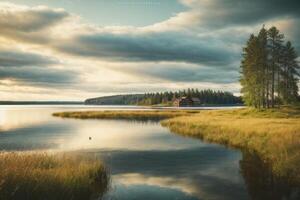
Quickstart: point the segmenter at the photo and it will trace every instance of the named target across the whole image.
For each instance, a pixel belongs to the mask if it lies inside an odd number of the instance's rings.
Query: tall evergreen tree
[[[268,37],[269,57],[269,63],[271,71],[271,106],[274,107],[275,103],[275,88],[277,83],[277,93],[279,92],[278,87],[279,89],[280,75],[280,58],[283,41],[284,35],[280,34],[279,30],[275,27],[271,27],[268,31]],[[275,80],[277,77],[277,81]]]
[[[243,51],[243,58],[241,68],[242,68],[242,72],[241,85],[243,86],[242,90],[243,96],[244,101],[249,105],[259,108],[262,106],[262,90],[261,85],[262,75],[262,71],[260,63],[260,57],[259,59],[261,49],[260,48],[260,41],[258,37],[253,35],[251,35],[248,41],[246,46]]]
[[[282,72],[281,70],[282,80],[280,86],[280,92],[282,100],[286,103],[290,103],[293,102],[297,100],[298,92],[298,88],[297,84],[299,80],[298,77],[300,76],[299,72],[298,72],[300,68],[296,59],[298,58],[297,54],[290,41],[288,41],[284,47],[282,53],[283,57],[282,66]]]
[[[243,50],[241,65],[241,77],[240,81],[242,86],[241,92],[243,93],[243,99],[246,104],[258,108],[265,107],[274,107],[276,103],[279,106],[281,102],[286,103],[292,103],[298,99],[299,66],[297,60],[297,55],[292,45],[290,41],[283,45],[284,34],[280,34],[279,30],[275,27],[270,28],[268,31],[263,27],[257,36],[252,34],[247,42],[246,46]]]

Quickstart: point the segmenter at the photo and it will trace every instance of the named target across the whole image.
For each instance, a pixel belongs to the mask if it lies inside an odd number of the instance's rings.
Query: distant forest
[[[249,39],[243,51],[243,57],[241,65],[241,80],[243,99],[246,104],[258,108],[274,108],[276,105],[297,103],[299,100],[298,88],[299,78],[299,64],[297,60],[298,56],[291,42],[290,41],[284,42],[284,36],[275,26],[267,30],[263,27],[257,36],[252,34]]]
[[[84,102],[87,104],[113,105],[172,105],[174,100],[181,97],[189,97],[193,98],[195,97],[200,99],[202,105],[224,105],[241,104],[242,102],[241,98],[235,96],[229,92],[217,91],[209,90],[187,89],[188,90],[183,90],[175,92],[150,93],[140,94],[120,95],[101,97],[88,99]]]

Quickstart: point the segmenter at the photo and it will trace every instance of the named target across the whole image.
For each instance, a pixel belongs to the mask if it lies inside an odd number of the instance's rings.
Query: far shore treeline
[[[168,105],[172,105],[174,100],[181,97],[199,98],[202,105],[227,105],[242,104],[242,101],[240,97],[235,97],[232,93],[228,92],[208,90],[189,89],[185,90],[182,90],[174,92],[170,91],[169,92],[153,93],[138,94],[118,95],[102,97],[87,99],[84,104],[92,104],[113,105]]]
[[[257,108],[273,108],[277,105],[284,104],[291,104],[299,101],[298,87],[299,75],[299,65],[297,59],[297,54],[291,42],[290,41],[284,42],[284,36],[276,27],[272,27],[268,30],[263,27],[257,36],[252,34],[247,42],[246,46],[243,50],[243,56],[241,64],[241,77],[240,81],[242,86],[243,101],[248,105]]]

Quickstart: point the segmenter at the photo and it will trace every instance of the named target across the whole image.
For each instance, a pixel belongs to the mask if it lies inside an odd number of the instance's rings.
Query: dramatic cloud
[[[12,67],[31,66],[46,66],[59,63],[58,61],[52,58],[42,55],[31,53],[27,53],[19,51],[14,51],[0,50],[0,67]]]
[[[0,67],[0,79],[9,79],[16,80],[20,82],[26,82],[27,85],[31,85],[46,86],[51,87],[55,86],[57,87],[61,86],[62,87],[66,85],[71,83],[75,83],[76,77],[77,79],[77,74],[71,71],[55,69],[48,68],[32,67],[21,68],[17,67]]]
[[[263,23],[274,18],[293,17],[300,18],[300,8],[298,0],[287,0],[283,2],[282,0],[236,0],[181,0],[182,3],[191,8],[192,9],[185,12],[180,13],[176,16],[166,21],[167,24],[171,24],[176,25],[184,24],[186,26],[193,24],[194,25],[198,25],[202,27],[217,28],[226,27],[234,25],[247,25],[252,24]],[[181,23],[184,21],[185,23]]]
[[[227,64],[233,60],[232,52],[221,46],[217,47],[215,43],[203,41],[196,37],[179,34],[170,33],[134,34],[104,34],[96,33],[98,34],[82,35],[74,38],[66,43],[61,43],[57,48],[61,51],[82,56],[90,56],[108,60],[125,61],[173,61],[193,63],[198,63],[210,65],[216,65],[217,64],[222,65]]]
[[[30,32],[37,31],[49,26],[53,25],[69,15],[67,12],[61,9],[51,9],[47,7],[43,6],[33,7],[32,8],[24,6],[17,6],[14,4],[4,3],[0,3],[0,21],[1,31],[8,30],[13,30],[11,31],[17,30],[25,32]]]
[[[38,42],[40,43],[47,42],[49,35],[45,31],[59,23],[64,19],[68,17],[69,13],[61,9],[51,9],[47,7],[43,6],[33,7],[22,6],[9,3],[0,3],[0,25],[1,29],[0,32],[0,36],[14,39],[23,41]]]
[[[257,33],[264,23],[266,27],[277,26],[286,36],[286,40],[291,40],[298,51],[300,51],[299,25],[300,17],[300,6],[298,0],[289,0],[285,1],[277,0],[177,0],[187,7],[167,20],[142,27],[137,27],[124,25],[104,27],[99,24],[91,24],[83,19],[80,13],[70,13],[63,9],[58,9],[45,6],[35,6],[31,7],[9,3],[0,3],[0,95],[10,96],[2,91],[10,91],[10,83],[19,84],[17,89],[25,94],[22,84],[39,87],[38,91],[51,90],[55,88],[64,88],[67,96],[86,97],[119,93],[131,93],[181,89],[191,87],[222,89],[238,93],[239,87],[239,64],[241,56],[241,51],[247,39],[251,33]],[[32,87],[29,91],[35,91]]]
[[[39,54],[14,50],[16,51],[8,50],[0,50],[0,80],[2,79],[15,80],[21,83],[23,82],[30,85],[35,85],[51,87],[54,86],[59,87],[59,85],[63,86],[67,84],[74,83],[77,77],[77,73],[73,71],[69,70],[61,69],[53,67],[52,66],[61,64],[57,59],[47,56]]]

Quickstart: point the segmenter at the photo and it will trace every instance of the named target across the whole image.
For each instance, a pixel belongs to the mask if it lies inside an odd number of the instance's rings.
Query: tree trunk
[[[269,102],[269,71],[267,66],[267,68],[266,72],[267,70],[266,75],[267,73],[266,80],[266,103],[268,109],[270,107]]]
[[[274,93],[275,89],[274,91],[275,84],[274,86],[275,82],[275,74],[274,67],[273,65],[272,72],[272,80],[271,95],[271,105],[273,109],[274,107]]]

